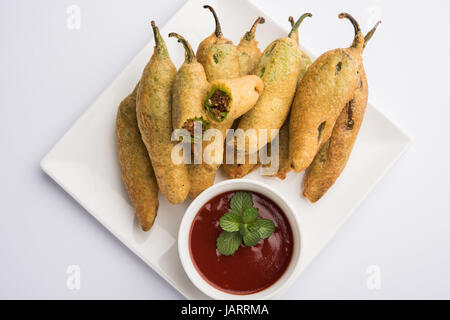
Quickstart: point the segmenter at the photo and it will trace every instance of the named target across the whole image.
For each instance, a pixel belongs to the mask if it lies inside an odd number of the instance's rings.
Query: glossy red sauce
[[[236,294],[248,294],[260,291],[275,283],[283,274],[290,263],[293,251],[293,237],[291,228],[285,215],[278,205],[268,198],[258,193],[250,192],[255,206],[259,211],[259,217],[273,220],[276,228],[274,233],[268,238],[260,241],[256,246],[248,247],[243,244],[232,256],[221,255],[216,249],[216,240],[222,231],[219,224],[219,220],[222,216],[230,211],[230,199],[237,190],[218,195],[207,202],[200,210],[194,219],[190,232],[190,254],[196,268],[205,280],[215,287],[226,292]]]

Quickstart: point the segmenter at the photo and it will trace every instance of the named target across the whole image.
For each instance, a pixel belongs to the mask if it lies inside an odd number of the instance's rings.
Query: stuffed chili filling
[[[231,98],[229,94],[222,90],[218,89],[214,89],[208,96],[205,105],[205,107],[209,115],[216,121],[221,122],[225,120],[230,110]]]
[[[192,139],[195,139],[196,135],[196,128],[201,128],[201,137],[203,137],[204,132],[208,129],[208,122],[207,122],[202,118],[193,118],[195,119],[190,119],[185,122],[182,127],[182,129],[184,129],[188,131],[191,136]]]

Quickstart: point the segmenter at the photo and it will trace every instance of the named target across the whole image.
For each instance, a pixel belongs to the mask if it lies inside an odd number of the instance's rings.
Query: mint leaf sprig
[[[267,239],[275,231],[275,226],[272,220],[268,219],[258,218],[258,209],[254,207],[251,193],[239,191],[232,196],[230,203],[231,211],[220,218],[220,226],[223,230],[217,239],[216,243],[217,249],[222,255],[231,255],[235,253],[243,241],[246,246],[254,246],[262,239]]]

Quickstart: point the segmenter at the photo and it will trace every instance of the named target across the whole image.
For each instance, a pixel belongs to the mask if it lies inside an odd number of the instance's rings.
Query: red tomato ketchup
[[[206,281],[218,289],[228,293],[237,294],[250,294],[263,290],[275,283],[285,272],[291,260],[293,253],[293,234],[287,218],[278,205],[268,198],[256,192],[249,192],[253,198],[254,206],[259,210],[259,217],[270,219],[275,223],[275,231],[269,238],[259,241],[257,245],[249,247],[242,244],[234,254],[229,256],[221,255],[216,248],[216,241],[222,230],[219,224],[219,219],[225,214],[231,211],[230,206],[230,200],[237,190],[220,194],[208,201],[199,211],[193,221],[190,231],[189,241],[190,255],[197,270]]]

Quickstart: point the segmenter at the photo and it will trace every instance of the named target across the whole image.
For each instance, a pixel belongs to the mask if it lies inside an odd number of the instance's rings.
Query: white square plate
[[[128,65],[45,157],[41,163],[41,168],[121,241],[188,299],[207,299],[190,281],[182,268],[178,255],[176,242],[179,223],[190,201],[180,205],[171,205],[161,195],[157,220],[150,232],[144,234],[139,227],[121,179],[115,141],[115,118],[119,102],[132,91],[153,51],[153,40]],[[318,203],[311,205],[301,195],[302,175],[290,173],[284,182],[274,178],[263,178],[256,171],[249,175],[248,179],[261,180],[283,193],[297,210],[302,224],[303,238],[302,266],[304,270],[379,180],[406,149],[410,139],[398,128],[369,103],[363,126],[348,165],[336,183]],[[202,8],[204,0],[191,0],[186,3],[161,30],[175,64],[180,66],[184,58],[184,51],[175,40],[166,38],[171,31],[181,32],[195,48],[201,40],[212,32],[213,24],[211,15]],[[216,9],[222,21],[234,21],[226,25],[226,36],[237,43],[250,24],[249,17],[265,16],[267,22],[257,34],[262,49],[274,39],[285,35],[288,30],[288,23],[282,27],[248,1],[209,1],[210,4]],[[224,174],[219,172],[215,182],[224,180]]]

